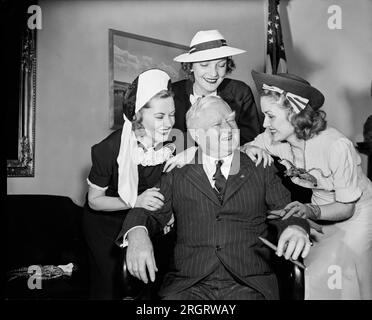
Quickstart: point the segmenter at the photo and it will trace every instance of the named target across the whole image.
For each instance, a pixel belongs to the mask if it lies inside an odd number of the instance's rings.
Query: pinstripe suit
[[[163,226],[168,222],[173,211],[175,216],[177,237],[174,254],[174,269],[166,276],[159,295],[164,296],[181,291],[191,286],[213,272],[221,262],[235,276],[249,286],[263,294],[266,299],[278,299],[278,291],[276,279],[270,267],[269,261],[270,251],[259,241],[258,236],[267,237],[266,210],[271,209],[280,209],[290,202],[290,194],[282,185],[280,180],[275,174],[274,166],[265,169],[261,166],[255,167],[254,163],[244,154],[235,153],[227,182],[223,203],[221,204],[211,186],[201,164],[189,164],[162,177],[160,181],[160,191],[165,197],[164,205],[160,210],[152,212],[139,208],[135,208],[130,211],[125,220],[117,241],[133,226],[141,225],[146,226],[151,236],[159,227],[159,223]],[[304,220],[297,217],[286,220],[275,221],[280,232],[287,226],[291,224],[297,224],[309,232],[308,223]],[[238,174],[231,175],[235,168]]]

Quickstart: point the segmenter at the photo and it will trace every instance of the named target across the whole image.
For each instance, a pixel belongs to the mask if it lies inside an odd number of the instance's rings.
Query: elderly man
[[[166,275],[159,294],[162,298],[171,300],[254,299],[278,299],[277,280],[270,267],[270,249],[263,245],[258,237],[265,237],[269,234],[266,220],[267,210],[281,209],[290,201],[289,192],[283,187],[273,167],[264,168],[256,165],[246,155],[239,152],[239,132],[235,120],[235,114],[224,100],[215,96],[208,96],[201,99],[190,108],[186,118],[189,132],[199,146],[194,162],[181,168],[175,169],[161,178],[159,186],[164,198],[164,207],[154,212],[139,208],[132,209],[127,216],[117,240],[118,244],[127,241],[128,245],[126,260],[129,272],[146,283],[148,282],[147,273],[153,282],[157,269],[150,237],[174,215],[177,236],[174,252],[174,266]],[[273,222],[278,228],[279,237],[277,254],[296,259],[301,253],[304,258],[308,253],[311,246],[308,237],[309,227],[306,221],[300,218],[291,218]]]

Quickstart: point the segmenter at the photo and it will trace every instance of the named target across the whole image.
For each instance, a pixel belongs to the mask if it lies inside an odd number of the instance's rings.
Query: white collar
[[[202,153],[202,158],[203,168],[212,186],[213,187],[214,187],[214,183],[213,176],[216,170],[216,165],[219,160],[220,160],[224,161],[221,167],[221,171],[225,178],[228,179],[229,173],[231,166],[233,158],[234,152],[229,155],[223,158],[219,159],[208,155],[204,153]]]
[[[200,95],[191,93],[189,99],[192,106],[198,99],[203,97],[203,95]],[[209,94],[204,96],[217,96],[217,91],[215,91]]]

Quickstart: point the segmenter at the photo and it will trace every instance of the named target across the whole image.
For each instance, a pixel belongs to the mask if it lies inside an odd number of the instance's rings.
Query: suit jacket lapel
[[[243,184],[247,182],[249,177],[252,173],[252,164],[249,160],[241,158],[246,156],[242,155],[244,154],[240,154],[240,151],[235,151],[230,171],[228,181],[227,179],[226,189],[224,197],[224,202],[227,202],[229,198],[237,192],[241,188]]]
[[[191,164],[185,174],[186,179],[188,179],[195,187],[197,189],[201,192],[212,201],[218,205],[220,205],[220,203],[215,193],[203,168],[203,166],[201,162],[195,161],[195,159],[198,159],[198,153],[196,153],[194,161],[195,164]]]

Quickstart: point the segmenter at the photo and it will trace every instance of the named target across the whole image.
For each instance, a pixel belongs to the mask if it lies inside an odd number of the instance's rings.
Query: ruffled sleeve
[[[357,168],[360,163],[360,158],[350,140],[342,137],[332,144],[329,149],[329,156],[328,158],[329,164],[332,174],[335,191],[335,195],[336,201],[346,203],[356,201],[362,194],[362,192],[358,185],[358,179]]]

